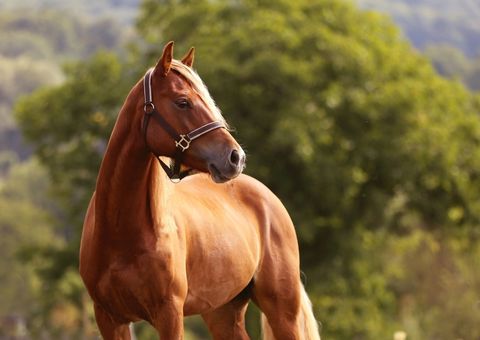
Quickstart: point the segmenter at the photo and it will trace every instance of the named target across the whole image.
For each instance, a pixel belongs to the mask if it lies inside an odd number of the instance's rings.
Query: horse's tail
[[[298,322],[301,334],[300,340],[320,340],[319,330],[318,323],[314,316],[311,302],[302,284],[301,287],[301,301],[300,310],[297,322]],[[261,323],[263,338],[263,340],[275,340],[272,329],[268,323],[267,319],[263,313],[261,315]]]
[[[135,332],[135,328],[134,323],[130,323],[129,326],[129,328],[131,340],[137,340],[137,338]]]
[[[320,340],[319,325],[313,313],[312,304],[307,294],[303,285],[301,285],[301,300],[300,313],[298,321],[299,322],[301,331],[303,331],[303,338],[306,340]]]

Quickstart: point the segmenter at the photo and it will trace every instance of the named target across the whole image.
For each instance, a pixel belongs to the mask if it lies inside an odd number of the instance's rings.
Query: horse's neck
[[[168,193],[171,185],[163,174],[158,171],[158,164],[145,147],[143,137],[140,130],[141,117],[135,115],[135,103],[130,104],[128,99],[120,113],[111,136],[99,173],[96,190],[95,215],[96,229],[108,239],[109,244],[117,244],[121,246],[137,241],[142,242],[156,233],[153,227],[160,224],[162,211],[164,211]]]

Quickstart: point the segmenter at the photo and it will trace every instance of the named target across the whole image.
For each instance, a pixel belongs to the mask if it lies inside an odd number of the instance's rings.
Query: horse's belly
[[[217,279],[207,278],[209,272],[205,272],[205,277],[198,279],[203,282],[196,283],[189,279],[189,285],[188,294],[185,302],[184,309],[185,315],[200,314],[213,310],[229,302],[239,294],[247,287],[252,278],[255,271],[255,266],[248,266],[248,268],[244,267],[241,273],[230,273],[226,272],[222,277]]]
[[[258,266],[259,258],[259,241],[254,234],[230,235],[223,233],[222,235],[210,238],[208,246],[204,244],[200,244],[202,251],[196,252],[196,256],[188,259],[187,269],[188,289],[188,294],[185,303],[184,311],[185,315],[200,314],[217,308],[232,300],[236,296],[250,283]]]

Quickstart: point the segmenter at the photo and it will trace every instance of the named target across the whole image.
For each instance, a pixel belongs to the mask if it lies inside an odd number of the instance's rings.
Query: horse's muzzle
[[[245,160],[246,158],[244,150],[240,148],[238,149],[233,149],[226,153],[224,157],[221,157],[215,161],[208,163],[208,169],[213,180],[217,183],[223,183],[236,177],[244,170],[245,166]]]

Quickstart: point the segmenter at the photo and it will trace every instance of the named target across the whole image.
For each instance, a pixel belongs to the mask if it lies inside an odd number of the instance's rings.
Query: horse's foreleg
[[[236,299],[217,309],[208,313],[202,314],[202,316],[215,340],[245,340],[250,339],[245,328],[245,314],[248,304],[248,298],[239,300]]]
[[[184,340],[183,317],[183,304],[177,303],[172,302],[174,301],[167,301],[158,309],[158,313],[154,320],[152,320],[152,324],[159,334],[161,340]]]
[[[260,280],[255,286],[253,300],[268,319],[268,324],[272,329],[264,329],[264,339],[287,340],[308,340],[301,337],[297,321],[297,316],[300,309],[300,296],[296,292],[299,288],[299,281],[297,278],[298,284],[292,281],[288,282],[278,282],[278,288],[275,284],[265,283]],[[269,335],[270,332],[274,334]]]
[[[131,336],[129,327],[129,323],[124,323],[124,324],[116,322],[114,319],[99,306],[95,304],[94,308],[96,321],[103,339],[108,340],[130,340]]]
[[[297,319],[300,312],[301,298],[301,286],[299,278],[298,257],[297,253],[289,253],[288,249],[282,249],[274,243],[265,253],[261,268],[256,275],[252,292],[252,299],[266,316],[271,329],[264,330],[264,339],[287,340],[311,340],[301,336],[301,331],[298,324]]]

